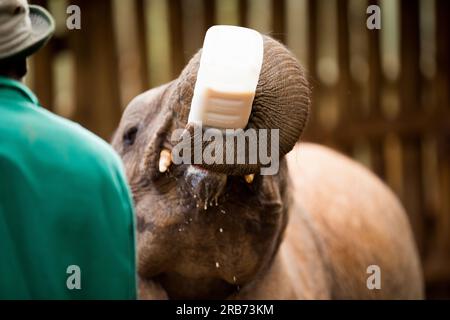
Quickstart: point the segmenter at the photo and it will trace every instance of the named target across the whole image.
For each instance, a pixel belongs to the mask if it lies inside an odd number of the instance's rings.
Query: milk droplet
[[[233,282],[236,283],[237,279],[236,280],[236,276],[233,276]]]
[[[225,214],[226,213],[225,210],[221,210],[221,213]]]
[[[221,227],[219,230],[222,234],[223,230]]]
[[[221,267],[220,266],[219,262],[217,262],[215,263],[216,267],[217,268]]]

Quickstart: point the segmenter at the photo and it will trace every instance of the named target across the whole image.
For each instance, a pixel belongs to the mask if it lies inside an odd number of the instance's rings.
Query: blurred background
[[[47,7],[56,19],[56,34],[49,44],[30,60],[30,72],[25,81],[37,94],[42,104],[54,112],[77,122],[106,139],[110,139],[127,104],[137,94],[175,78],[190,58],[201,46],[206,29],[215,23],[247,26],[279,39],[293,51],[308,71],[314,94],[312,114],[304,139],[325,144],[344,152],[369,168],[384,180],[401,199],[409,214],[423,263],[428,298],[450,298],[450,139],[449,0],[155,0],[100,0],[92,1],[38,0],[30,2]],[[381,9],[381,30],[367,30],[366,25],[368,4],[378,4]],[[81,30],[68,30],[66,26],[67,8],[72,3],[81,8]]]

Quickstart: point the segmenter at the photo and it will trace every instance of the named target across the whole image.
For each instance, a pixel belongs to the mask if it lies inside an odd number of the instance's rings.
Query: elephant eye
[[[134,144],[138,130],[138,126],[134,126],[125,131],[124,135],[123,136],[123,142],[126,146],[130,146]]]

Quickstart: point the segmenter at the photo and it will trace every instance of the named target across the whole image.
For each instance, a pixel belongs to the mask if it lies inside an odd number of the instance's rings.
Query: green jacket
[[[57,116],[40,107],[34,94],[24,84],[0,76],[0,299],[136,299],[136,289],[134,216],[130,194],[119,158],[108,144],[80,126]]]

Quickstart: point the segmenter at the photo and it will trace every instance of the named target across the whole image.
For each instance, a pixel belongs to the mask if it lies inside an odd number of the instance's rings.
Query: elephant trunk
[[[222,139],[198,140],[199,136],[205,132],[205,128],[196,131],[196,125],[187,122],[199,65],[201,50],[193,57],[174,84],[174,89],[169,100],[176,117],[176,127],[186,129],[183,137],[189,139],[193,148],[198,141],[202,141],[202,150],[218,150],[224,154],[213,154],[217,159],[228,154],[233,160],[230,165],[229,160],[221,163],[204,157],[199,165],[205,169],[230,175],[244,175],[258,172],[262,167],[269,165],[260,157],[252,158],[252,153],[262,148],[267,149],[263,154],[270,156],[270,162],[277,161],[292,149],[301,136],[308,119],[311,97],[311,92],[304,70],[298,61],[288,49],[275,40],[267,36],[263,36],[264,42],[264,54],[262,67],[248,123],[246,129],[234,131],[230,140],[230,134],[222,130]],[[256,146],[246,143],[245,148],[245,156],[239,159],[237,142],[247,139],[253,135],[248,132],[254,129],[256,133]],[[265,135],[257,134],[266,128]],[[264,137],[267,141],[261,141]]]

